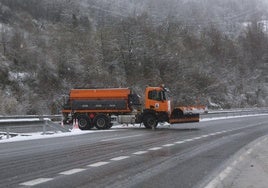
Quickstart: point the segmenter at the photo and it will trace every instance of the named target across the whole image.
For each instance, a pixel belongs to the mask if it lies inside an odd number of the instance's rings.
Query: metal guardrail
[[[209,110],[209,113],[222,113],[237,112],[268,112],[268,107],[264,107],[260,108],[241,108],[233,109],[225,110],[227,109],[217,110]]]
[[[205,114],[201,114],[201,118],[205,118],[220,117],[238,116],[248,115],[261,114],[268,114],[268,108],[249,108],[245,109],[240,109],[222,110],[212,110]]]
[[[0,130],[4,131],[0,133],[0,134],[5,135],[6,135],[8,139],[9,137],[14,135],[15,136],[19,134],[17,133],[11,133],[11,129],[27,128],[33,132],[35,132],[34,129],[35,128],[39,127],[38,132],[37,130],[38,133],[42,127],[42,134],[46,134],[48,130],[48,128],[53,128],[51,129],[56,130],[64,132],[69,132],[69,129],[61,126],[59,123],[55,123],[50,120],[53,119],[60,119],[58,118],[62,116],[60,115],[46,116],[47,115],[43,116],[5,116],[0,117]]]
[[[63,115],[15,115],[13,116],[0,116],[0,120],[7,119],[29,119],[36,118],[40,119],[44,118],[43,119],[47,118],[52,120],[54,119],[61,120],[62,116]]]

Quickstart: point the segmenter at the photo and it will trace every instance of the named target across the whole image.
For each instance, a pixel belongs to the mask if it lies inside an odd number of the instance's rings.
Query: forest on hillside
[[[211,108],[263,107],[268,105],[268,2],[263,0],[169,0],[41,0],[0,0],[0,115],[15,114],[58,114],[61,108],[62,98],[72,88],[129,87],[142,96],[146,85],[157,86],[164,83],[171,91],[170,96],[174,101],[174,105],[182,105],[203,104]]]

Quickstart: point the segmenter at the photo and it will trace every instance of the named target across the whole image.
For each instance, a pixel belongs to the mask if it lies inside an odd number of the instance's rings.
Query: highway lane
[[[158,129],[154,131],[141,128],[116,129],[106,132],[100,132],[96,131],[96,134],[88,134],[77,136],[7,143],[0,144],[0,180],[1,178],[0,187],[117,187],[202,187],[217,173],[224,167],[226,161],[237,151],[250,142],[263,135],[268,134],[268,116],[261,116],[257,117],[239,118],[216,121],[209,121],[196,124],[182,124],[165,128]]]

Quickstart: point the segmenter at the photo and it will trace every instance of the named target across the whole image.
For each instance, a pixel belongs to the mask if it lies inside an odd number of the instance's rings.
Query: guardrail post
[[[48,120],[46,120],[44,121],[43,130],[43,134],[47,134],[46,133],[47,129],[46,131],[48,124]]]
[[[6,129],[7,135],[7,139],[11,138],[10,137],[10,130],[8,126]]]
[[[42,132],[43,135],[47,133],[46,132],[47,120],[45,120],[45,122],[43,117],[39,117],[40,121],[44,122],[43,127],[43,134]]]

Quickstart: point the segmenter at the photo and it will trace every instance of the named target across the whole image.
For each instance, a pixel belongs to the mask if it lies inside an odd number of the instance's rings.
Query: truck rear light
[[[92,119],[96,116],[92,113],[89,115],[90,119]]]

